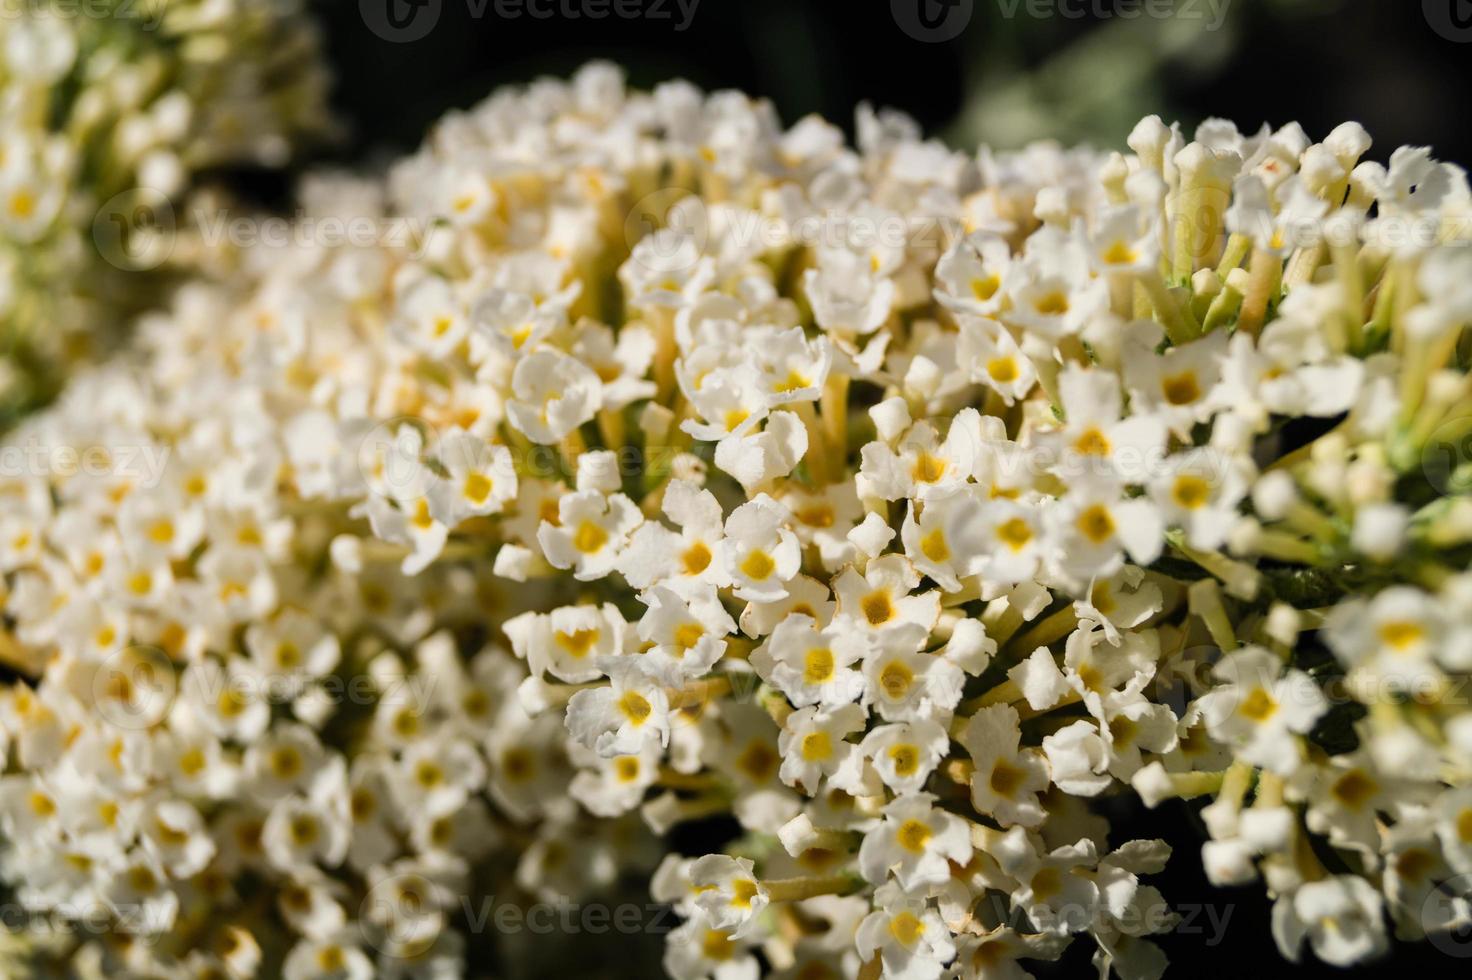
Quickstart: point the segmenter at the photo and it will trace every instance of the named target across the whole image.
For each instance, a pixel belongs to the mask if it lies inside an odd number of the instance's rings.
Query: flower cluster
[[[1204,865],[1215,882],[1265,881],[1281,951],[1346,965],[1468,920],[1472,881],[1472,718],[1460,698],[1472,664],[1472,470],[1458,454],[1472,428],[1466,325],[1472,321],[1466,175],[1414,148],[1362,163],[1371,140],[1351,123],[1315,143],[1295,124],[1246,136],[1222,120],[1186,135],[1152,116],[1130,133],[1128,154],[1037,147],[968,155],[925,140],[904,116],[860,110],[856,150],[816,117],[784,130],[767,104],[675,83],[631,94],[614,68],[593,64],[573,78],[500,93],[447,121],[386,182],[322,179],[308,187],[309,211],[431,218],[441,231],[415,256],[382,246],[251,248],[141,322],[136,345],[10,439],[77,451],[79,467],[11,480],[0,530],[9,662],[29,676],[0,706],[10,761],[0,791],[4,878],[28,909],[108,908],[118,926],[82,951],[135,972],[220,969],[232,976],[456,975],[465,949],[456,902],[508,867],[522,889],[577,899],[650,862],[636,835],[725,814],[743,831],[721,854],[664,858],[650,889],[682,914],[664,960],[674,980],[801,977],[992,978],[1086,941],[1102,974],[1153,980],[1166,965],[1155,942],[1177,919],[1149,879],[1170,856],[1163,841],[1122,838],[1096,800],[1206,798]],[[121,463],[128,447],[164,464],[142,473]]]
[[[158,300],[160,285],[133,267],[151,269],[164,259],[150,233],[166,229],[172,217],[168,202],[180,200],[199,172],[230,165],[281,166],[295,144],[327,130],[326,77],[315,26],[304,16],[300,0],[260,2],[189,0],[91,0],[81,3],[46,0],[5,0],[0,15],[0,127],[0,338],[6,349],[0,361],[0,408],[13,415],[46,398],[64,367],[111,343],[124,318]]]

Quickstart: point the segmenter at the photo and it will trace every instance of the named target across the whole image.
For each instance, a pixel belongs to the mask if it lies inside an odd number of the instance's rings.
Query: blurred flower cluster
[[[325,96],[327,77],[315,26],[293,0],[0,0],[0,328],[0,420],[7,421],[49,396],[69,366],[109,348],[126,318],[160,299],[159,276],[141,274],[159,264],[146,251],[150,222],[166,224],[199,174],[226,166],[281,166],[296,143],[323,138],[329,127]]]
[[[676,82],[635,94],[610,65],[590,65],[569,81],[540,81],[451,116],[383,182],[320,176],[303,189],[304,214],[419,227],[412,247],[380,241],[227,246],[109,363],[83,374],[3,444],[4,660],[23,677],[0,697],[7,766],[0,780],[1,876],[36,923],[32,950],[104,976],[460,976],[495,924],[474,913],[487,894],[589,903],[633,871],[684,920],[668,935],[665,968],[674,979],[1011,977],[1081,941],[1103,974],[1150,980],[1166,968],[1153,936],[1176,927],[1176,910],[1150,882],[1171,852],[1108,815],[1180,798],[1204,800],[1206,873],[1222,885],[1262,879],[1282,954],[1347,965],[1467,923],[1472,892],[1472,573],[1469,191],[1464,173],[1410,147],[1372,164],[1368,134],[1349,123],[1315,141],[1295,124],[1248,134],[1215,119],[1189,136],[1151,116],[1128,134],[1128,152],[949,150],[899,114],[860,110],[855,148],[821,118],[783,127],[765,102]],[[650,837],[715,816],[736,834],[718,854],[658,859]]]

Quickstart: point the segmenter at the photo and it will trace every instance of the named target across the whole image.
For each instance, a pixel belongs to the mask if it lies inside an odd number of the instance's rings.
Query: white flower
[[[1107,309],[1108,301],[1107,283],[1104,279],[1093,277],[1088,252],[1082,245],[1055,227],[1044,227],[1027,240],[1022,260],[1011,268],[1007,284],[1012,306],[1002,314],[1004,320],[1051,344],[1066,335],[1077,333]]]
[[[640,239],[619,272],[631,301],[637,304],[657,306],[681,306],[699,296],[714,276],[714,264],[710,258],[700,254],[700,245],[690,233],[676,227],[662,228]]]
[[[723,587],[730,584],[724,553],[722,509],[713,494],[686,480],[674,479],[665,487],[663,511],[682,530],[677,534],[655,521],[647,521],[636,529],[620,559],[618,569],[632,587],[643,590],[661,582],[678,592],[701,591],[702,586]]]
[[[1119,485],[1106,480],[1082,480],[1074,483],[1063,497],[1048,512],[1053,562],[1064,575],[1080,580],[1111,575],[1121,567],[1126,554],[1139,565],[1150,565],[1159,555],[1163,547],[1163,527],[1159,510],[1147,500],[1125,498]]]
[[[401,568],[406,575],[418,574],[440,555],[448,538],[449,528],[433,515],[429,497],[421,495],[401,502],[397,508],[381,497],[371,497],[363,504],[375,536],[386,541],[409,545],[412,550],[403,560]]]
[[[566,788],[570,796],[597,817],[615,817],[635,809],[643,800],[647,790],[657,781],[663,749],[656,743],[648,742],[639,754],[619,755],[606,758],[587,752],[591,758],[581,766]]]
[[[851,567],[845,569],[832,583],[838,602],[837,618],[858,628],[879,632],[917,627],[928,633],[938,619],[940,603],[938,594],[934,591],[915,595],[910,595],[920,583],[920,577],[912,564],[901,555],[887,555],[868,563],[862,575]]]
[[[408,341],[432,357],[445,358],[467,337],[469,326],[463,305],[455,295],[451,285],[441,278],[426,276],[409,287],[400,301],[400,319],[396,326]]]
[[[681,359],[677,366],[683,391],[705,421],[701,423],[689,418],[681,423],[681,429],[700,441],[717,442],[746,436],[758,430],[762,422],[768,418],[772,403],[771,395],[765,390],[761,376],[752,365],[743,361],[733,367],[694,377],[696,358]],[[725,350],[715,351],[720,356],[729,356]]]
[[[727,570],[737,597],[751,601],[770,602],[784,598],[787,594],[786,583],[795,577],[801,565],[800,547],[796,537],[788,527],[792,517],[786,508],[765,494],[761,494],[732,511],[725,523],[725,554]]]
[[[141,830],[144,845],[173,878],[186,879],[202,871],[216,854],[216,846],[198,810],[183,800],[162,800],[157,803]]]
[[[342,980],[370,980],[375,973],[372,961],[356,942],[360,938],[352,931],[346,931],[341,935],[330,938],[304,939],[291,948],[282,966],[283,980],[308,980],[328,976]]]
[[[1009,926],[1001,926],[983,935],[964,937],[959,940],[956,961],[957,977],[967,980],[1028,980],[1032,975],[1026,973],[1016,961],[1022,959],[1056,960],[1063,951],[1066,941],[1050,935],[1020,933]]]
[[[860,745],[861,750],[871,762],[886,786],[897,795],[916,793],[921,790],[930,775],[947,754],[951,739],[943,727],[930,719],[917,719],[913,721],[877,726],[866,735]]]
[[[555,308],[539,307],[532,297],[522,292],[499,289],[491,289],[476,302],[471,312],[471,326],[475,336],[495,347],[505,355],[512,356],[523,350],[534,351],[565,321],[562,312]]]
[[[861,452],[862,466],[856,481],[860,498],[877,497],[884,500],[913,499],[927,501],[954,493],[970,479],[980,445],[980,418],[975,409],[966,408],[954,418],[943,443],[934,428],[927,422],[916,422],[893,449],[879,440],[866,444]]]
[[[792,327],[756,349],[759,362],[759,370],[770,405],[816,400],[820,394],[832,363],[833,355],[832,345],[822,336],[810,342],[800,327]]]
[[[246,629],[244,645],[264,676],[284,678],[298,688],[307,681],[327,674],[337,666],[341,653],[336,636],[326,631],[316,620],[295,611],[287,611],[272,623],[252,625]]]
[[[1127,483],[1143,483],[1157,471],[1165,455],[1166,430],[1159,418],[1144,412],[1125,414],[1119,379],[1114,372],[1097,368],[1087,369],[1071,363],[1059,373],[1057,383],[1067,425],[1048,438],[1058,458],[1052,469],[1062,478],[1070,481],[1086,476],[1117,479]]]
[[[1272,923],[1273,935],[1281,952],[1292,961],[1298,961],[1305,937],[1318,958],[1331,965],[1343,967],[1373,959],[1389,949],[1383,921],[1382,898],[1372,885],[1357,876],[1342,875],[1306,883],[1291,894],[1280,897],[1273,907]]]
[[[655,684],[639,663],[631,658],[613,658],[600,663],[611,679],[611,685],[577,692],[567,704],[567,729],[578,742],[605,757],[638,754],[649,740],[667,746],[670,734],[668,699],[663,689]]]
[[[603,577],[615,569],[630,533],[644,520],[637,506],[620,492],[606,496],[597,490],[568,492],[559,499],[556,524],[543,519],[537,530],[537,540],[550,564],[557,568],[572,569],[575,578],[584,581],[592,581]]]
[[[1167,522],[1184,529],[1187,542],[1192,548],[1207,551],[1217,550],[1225,541],[1238,514],[1237,507],[1248,490],[1248,475],[1244,464],[1210,448],[1199,448],[1172,456],[1166,462],[1163,473],[1150,482],[1149,492]]]
[[[1089,873],[1096,865],[1097,857],[1094,843],[1087,839],[1039,855],[1024,829],[1020,826],[1011,828],[997,843],[996,854],[999,866],[1019,883],[1010,897],[1040,931],[1058,935],[1082,931],[1093,924],[1102,897],[1099,887]]]
[[[761,968],[749,949],[754,937],[736,938],[730,931],[714,928],[699,912],[667,935],[663,968],[673,980],[758,980]]]
[[[918,718],[930,718],[941,721],[948,720],[961,696],[965,678],[961,668],[942,657],[923,652],[920,648],[926,638],[921,628],[912,624],[905,624],[876,634],[873,649],[864,662],[864,674],[867,684],[863,704],[875,706],[880,716],[887,720],[912,720]]]
[[[855,941],[861,955],[870,960],[877,954],[883,964],[883,975],[894,980],[938,980],[946,965],[955,955],[955,945],[951,934],[937,912],[922,901],[891,891],[884,903],[862,921],[858,928]]]
[[[1369,600],[1352,599],[1335,607],[1326,618],[1324,629],[1329,646],[1355,677],[1395,690],[1427,695],[1441,689],[1443,674],[1435,658],[1445,650],[1448,627],[1440,602],[1415,587],[1401,585],[1388,587]]]
[[[661,585],[639,597],[648,607],[637,626],[639,638],[650,645],[643,655],[646,670],[666,684],[675,687],[706,674],[726,650],[725,637],[736,631],[736,624],[726,612],[713,589],[684,596]]]
[[[715,928],[730,931],[733,936],[741,936],[769,902],[766,891],[756,879],[752,860],[732,858],[722,854],[711,854],[696,860],[689,868],[690,880],[695,889],[694,903]]]
[[[808,450],[808,430],[794,412],[778,411],[768,416],[764,428],[759,431],[736,432],[721,438],[716,447],[715,462],[720,469],[734,477],[749,494],[772,481],[788,476],[803,458]]]
[[[866,712],[856,704],[844,704],[831,708],[812,706],[799,709],[789,716],[779,737],[778,749],[782,757],[780,776],[783,782],[803,790],[810,795],[816,794],[823,779],[851,770],[855,762],[862,762],[858,747],[846,740],[846,736],[863,730],[867,719]]]
[[[864,517],[864,511],[851,484],[830,485],[815,493],[790,483],[779,491],[778,500],[793,514],[791,528],[804,546],[816,546],[824,569],[835,571],[854,560],[856,546],[849,538],[849,534]]]
[[[569,683],[584,683],[603,675],[597,665],[600,658],[622,653],[627,625],[611,603],[602,606],[584,605],[559,607],[546,615],[525,613],[508,621],[503,628],[517,656],[526,660],[534,675],[546,673]]]
[[[448,477],[431,485],[428,494],[431,510],[437,520],[453,528],[469,517],[498,513],[517,496],[518,482],[510,452],[505,446],[493,445],[463,430],[455,429],[441,437],[436,454]]]
[[[1170,349],[1158,356],[1137,339],[1127,342],[1132,345],[1124,355],[1124,377],[1131,396],[1131,406],[1137,412],[1149,412],[1162,418],[1172,431],[1183,438],[1188,437],[1192,426],[1211,417],[1215,410],[1214,390],[1220,381],[1227,342],[1225,332],[1217,331],[1201,339]]]
[[[958,241],[937,261],[935,272],[937,285],[936,294],[941,303],[959,312],[987,316],[993,315],[1000,309],[1006,294],[1002,287],[1011,261],[1011,249],[1003,238],[977,232]]]
[[[1461,874],[1472,874],[1472,788],[1462,787],[1447,790],[1440,795],[1434,804],[1435,829],[1447,862]]]
[[[1281,659],[1270,651],[1256,647],[1245,647],[1226,656],[1212,671],[1225,685],[1202,696],[1198,702],[1212,737],[1232,745],[1242,759],[1284,775],[1291,775],[1303,761],[1299,736],[1306,734],[1328,708],[1323,695],[1305,672],[1285,668]]]
[[[1102,209],[1089,232],[1087,242],[1092,266],[1102,274],[1149,274],[1159,267],[1159,231],[1141,209],[1133,204]]]
[[[969,830],[965,821],[933,806],[934,796],[926,792],[899,796],[884,808],[884,821],[866,835],[859,851],[859,867],[867,880],[882,885],[892,873],[900,887],[909,892],[944,883],[951,878],[950,862],[963,866],[970,860],[972,849]]]
[[[1108,770],[1109,752],[1097,726],[1085,721],[1077,721],[1042,739],[1042,748],[1047,760],[1052,781],[1067,794],[1080,796],[1096,796],[1111,785],[1113,780]]]
[[[978,812],[992,816],[1004,825],[1039,826],[1047,816],[1046,811],[1038,800],[1038,794],[1047,788],[1049,781],[1047,764],[1042,754],[1035,749],[1020,747],[1021,735],[1017,711],[1008,704],[981,708],[969,719],[958,740],[971,756],[974,767],[971,783],[971,799]]]
[[[818,267],[804,272],[803,289],[813,308],[817,324],[825,330],[838,335],[866,335],[876,330],[888,319],[894,301],[895,287],[891,279],[875,275],[867,258],[841,248],[820,250]]]
[[[528,355],[517,363],[512,380],[513,398],[506,403],[507,416],[513,425],[535,443],[555,444],[592,417],[600,406],[601,383],[597,375],[579,361],[552,349],[543,348]]]
[[[969,493],[950,499],[945,532],[948,549],[961,556],[961,572],[966,575],[978,575],[997,583],[1016,584],[1033,580],[1043,558],[1050,550],[1048,532],[1037,508],[1003,498],[982,501]]]
[[[999,394],[1005,404],[1012,405],[1030,392],[1037,381],[1037,373],[1030,358],[1026,356],[1008,328],[993,320],[980,317],[961,316],[959,320],[959,337],[957,343],[957,358],[961,364],[970,365],[970,379],[986,386]]]
[[[793,705],[800,708],[815,704],[830,708],[858,700],[865,688],[864,677],[852,666],[870,653],[871,644],[865,635],[838,627],[820,629],[810,616],[794,613],[786,616],[775,628],[765,644],[751,654],[751,663],[761,677],[784,694]]]

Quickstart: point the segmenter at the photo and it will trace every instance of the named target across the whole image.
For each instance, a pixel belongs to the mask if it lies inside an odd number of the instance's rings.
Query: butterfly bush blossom
[[[1014,977],[1081,941],[1102,973],[1147,980],[1167,966],[1153,936],[1177,921],[1152,879],[1171,852],[1106,815],[1194,799],[1210,836],[1199,857],[1213,883],[1261,882],[1283,956],[1350,965],[1466,921],[1472,896],[1472,715],[1462,709],[1472,656],[1469,348],[1472,290],[1466,175],[1414,147],[1368,163],[1369,136],[1349,123],[1314,141],[1296,123],[1247,135],[1217,119],[1188,134],[1151,116],[1114,153],[1037,144],[1016,153],[951,151],[896,113],[859,110],[856,147],[818,117],[784,129],[767,103],[677,82],[629,93],[615,68],[593,64],[568,81],[539,81],[450,116],[383,184],[330,177],[308,187],[307,209],[432,221],[421,249],[337,244],[244,249],[140,322],[134,344],[9,438],[46,465],[8,481],[0,532],[6,659],[21,676],[0,701],[8,764],[0,783],[1,873],[20,904],[41,914],[104,909],[109,929],[75,932],[69,954],[100,969],[161,976],[458,976],[483,941],[462,900],[498,888],[583,901],[630,871],[680,914],[663,962],[673,979]],[[650,837],[716,815],[736,834],[721,853],[659,859]]]

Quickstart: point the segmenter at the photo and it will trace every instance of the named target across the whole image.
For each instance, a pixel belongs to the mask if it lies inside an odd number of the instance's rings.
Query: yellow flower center
[[[998,796],[1010,799],[1018,790],[1023,782],[1025,771],[1019,767],[1015,766],[1004,760],[998,760],[993,767],[988,783],[991,790]]]
[[[928,824],[918,820],[912,819],[903,822],[896,832],[896,838],[899,844],[908,851],[914,854],[923,853],[928,842],[933,835],[933,831]]]
[[[810,762],[824,761],[832,757],[833,751],[832,739],[828,733],[820,730],[812,732],[804,736],[801,742],[801,753],[804,760]]]
[[[478,505],[485,503],[493,489],[493,484],[490,479],[479,473],[471,473],[465,479],[462,489],[463,496],[472,503]]]
[[[1260,686],[1254,688],[1243,700],[1238,710],[1242,716],[1254,722],[1261,723],[1266,721],[1274,715],[1278,708],[1278,704],[1267,690]]]
[[[635,756],[621,756],[614,761],[614,770],[616,778],[622,783],[631,783],[638,778],[640,771],[640,759]]]
[[[618,701],[619,710],[628,721],[636,727],[641,726],[650,716],[652,712],[652,707],[648,700],[638,693],[631,690],[625,692]]]
[[[554,631],[554,641],[570,656],[576,659],[581,659],[587,655],[599,638],[599,631],[595,629],[584,629],[571,632],[559,631]]]
[[[674,630],[673,638],[675,645],[681,655],[696,646],[705,633],[704,629],[699,623],[683,623]]]
[[[1163,378],[1161,382],[1162,394],[1170,404],[1178,406],[1192,404],[1201,397],[1201,390],[1199,382],[1194,371],[1188,370],[1177,374]]]
[[[948,561],[951,555],[943,529],[936,528],[921,538],[919,544],[920,551],[927,559],[938,564]]]
[[[1020,517],[1012,517],[998,526],[996,530],[997,537],[1014,552],[1019,552],[1033,539],[1032,527]]]
[[[891,661],[881,671],[879,677],[880,686],[888,697],[893,700],[899,700],[907,694],[914,680],[914,673],[907,665],[899,661]]]
[[[915,774],[919,770],[920,756],[918,747],[912,744],[898,744],[890,748],[888,752],[896,774],[901,777],[908,777]]]
[[[1101,504],[1095,504],[1082,511],[1077,520],[1077,527],[1086,538],[1096,545],[1104,543],[1114,535],[1116,525],[1107,507]]]
[[[740,566],[742,573],[754,581],[764,581],[772,575],[776,567],[775,561],[763,550],[758,549],[751,552],[744,558]]]
[[[1008,384],[1016,381],[1020,373],[1015,359],[1010,356],[992,358],[986,365],[986,372],[992,380],[1000,384]]]
[[[1112,446],[1105,434],[1098,427],[1090,427],[1075,440],[1073,447],[1076,452],[1082,455],[1105,456],[1111,452]]]
[[[711,563],[713,556],[708,546],[703,542],[697,541],[683,552],[680,559],[684,574],[692,576],[697,575],[704,571]]]
[[[835,661],[830,648],[812,648],[806,652],[804,659],[804,669],[803,676],[805,683],[812,685],[823,684],[834,677]]]
[[[917,457],[912,467],[911,474],[913,480],[917,483],[932,484],[940,480],[945,474],[947,467],[946,461],[923,450]]]
[[[1173,500],[1179,507],[1189,510],[1199,509],[1209,501],[1211,485],[1204,479],[1196,475],[1184,474],[1177,476],[1173,484],[1171,494]]]
[[[888,591],[881,589],[873,591],[864,597],[860,603],[861,609],[867,621],[874,626],[882,625],[892,619],[896,613]]]
[[[890,919],[889,930],[892,936],[902,945],[906,947],[913,947],[924,933],[925,927],[919,918],[909,911],[902,911]]]

